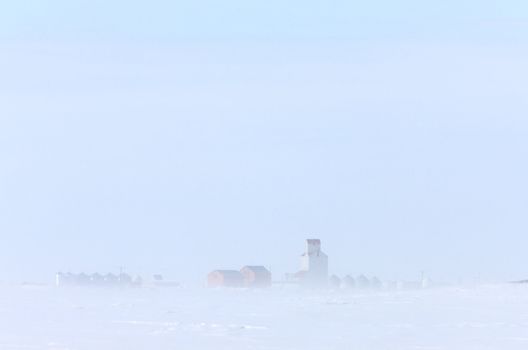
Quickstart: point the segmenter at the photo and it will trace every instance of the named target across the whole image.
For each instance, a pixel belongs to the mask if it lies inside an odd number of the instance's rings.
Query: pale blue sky
[[[528,179],[527,63],[528,5],[520,1],[446,1],[436,4],[419,1],[350,2],[268,1],[250,5],[241,1],[170,2],[166,1],[16,1],[0,4],[0,270],[5,279],[50,279],[56,270],[108,271],[124,264],[130,272],[160,271],[185,281],[199,281],[213,268],[237,268],[245,264],[266,264],[278,275],[296,269],[305,237],[320,237],[334,273],[376,274],[383,278],[414,278],[425,269],[433,279],[486,278],[503,280],[528,277],[527,239]]]
[[[0,15],[0,30],[8,38],[24,38],[43,39],[47,38],[105,40],[195,40],[221,39],[230,40],[284,40],[295,39],[316,40],[343,39],[366,40],[398,38],[402,40],[467,37],[486,41],[493,38],[522,37],[526,34],[526,14],[528,6],[524,0],[493,0],[421,1],[417,0],[383,1],[288,1],[271,0],[257,2],[237,1],[169,1],[117,0],[113,1],[91,0],[74,1],[54,0],[4,1]]]

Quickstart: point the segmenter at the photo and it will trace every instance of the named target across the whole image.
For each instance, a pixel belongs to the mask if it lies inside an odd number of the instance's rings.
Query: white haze
[[[500,281],[525,278],[526,208],[528,168],[523,160],[528,144],[523,82],[527,77],[525,50],[502,47],[435,45],[386,46],[341,44],[239,44],[180,44],[170,47],[127,45],[6,45],[1,56],[0,107],[0,231],[4,239],[0,256],[1,279],[8,281],[52,281],[55,271],[116,272],[123,265],[130,274],[161,272],[185,282],[202,283],[207,272],[215,268],[238,268],[246,263],[269,266],[277,276],[296,269],[305,238],[321,238],[333,273],[374,274],[386,279],[418,278],[422,270],[438,280],[483,279]]]
[[[0,350],[167,350],[171,349],[334,350],[487,350],[528,348],[528,286],[509,282],[527,279],[528,213],[528,106],[527,102],[528,60],[528,6],[519,0],[371,1],[264,1],[25,0],[0,2]],[[379,277],[384,288],[306,289],[284,283],[285,273],[297,273],[306,238],[320,239],[332,274]],[[273,272],[272,288],[205,288],[207,274],[214,269],[239,269],[245,265],[263,265]],[[143,278],[144,284],[117,282],[112,274],[104,282],[99,274],[123,272]],[[54,286],[57,272],[64,281],[77,281],[80,286]],[[317,271],[325,271],[324,255],[317,254]],[[153,281],[153,274],[162,274],[166,282]]]

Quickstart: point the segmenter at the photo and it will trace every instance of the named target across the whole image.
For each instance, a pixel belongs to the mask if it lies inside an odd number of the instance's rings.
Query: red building
[[[244,282],[245,286],[250,287],[257,287],[259,288],[270,287],[272,282],[271,272],[263,266],[245,266],[240,271],[244,278]]]
[[[208,278],[207,279],[208,283],[208,287],[244,287],[244,278],[240,271],[232,270],[215,270],[208,274]]]

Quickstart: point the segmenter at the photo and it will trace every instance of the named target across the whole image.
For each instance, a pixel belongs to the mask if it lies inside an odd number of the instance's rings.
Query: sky
[[[0,11],[0,281],[51,281],[56,271],[115,272],[121,267],[133,274],[161,273],[184,282],[203,283],[207,272],[214,269],[237,269],[246,264],[268,265],[277,280],[286,272],[296,272],[306,238],[320,238],[330,261],[330,271],[339,275],[364,273],[386,279],[417,279],[423,271],[434,280],[507,280],[528,278],[526,247],[528,243],[528,172],[527,157],[528,4],[521,1],[295,1],[111,1],[3,1]]]

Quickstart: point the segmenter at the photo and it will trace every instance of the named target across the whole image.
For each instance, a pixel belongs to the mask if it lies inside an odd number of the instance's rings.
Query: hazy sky
[[[203,281],[205,273],[216,268],[238,268],[247,263],[270,266],[278,279],[282,273],[297,270],[304,237],[321,237],[333,273],[375,274],[383,278],[417,278],[423,269],[434,279],[481,278],[499,279],[528,278],[528,89],[528,3],[524,1],[287,1],[100,1],[2,1],[0,12],[0,280],[51,280],[57,270],[113,272],[123,265],[131,273],[161,272],[183,281]]]

